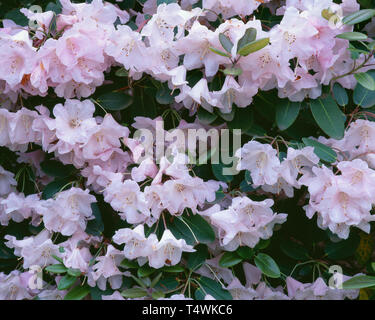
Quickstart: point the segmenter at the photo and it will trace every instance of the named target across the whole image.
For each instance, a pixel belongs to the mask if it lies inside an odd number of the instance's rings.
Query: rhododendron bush
[[[373,299],[375,283],[374,243],[375,161],[375,0],[165,0],[69,1],[18,0],[1,2],[0,57],[0,299],[90,299],[94,300],[155,299],[240,300],[295,299]]]

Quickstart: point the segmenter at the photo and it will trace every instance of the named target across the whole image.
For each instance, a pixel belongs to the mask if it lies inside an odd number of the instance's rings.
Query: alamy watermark
[[[234,156],[235,152],[241,148],[241,135],[242,133],[240,129],[219,129],[213,128],[206,130],[202,128],[196,129],[191,128],[185,129],[176,128],[168,131],[164,130],[164,121],[158,120],[155,125],[155,129],[137,129],[132,138],[139,142],[140,154],[136,156],[134,160],[138,164],[147,159],[151,159],[158,165],[163,157],[169,158],[173,156],[176,152],[185,154],[187,151],[188,160],[188,164],[207,164],[208,160],[213,164],[224,164],[222,175],[234,175],[240,173],[237,169],[238,158]]]
[[[328,272],[333,275],[329,278],[328,283],[329,287],[332,289],[343,289],[343,269],[338,265],[333,265],[329,267]]]

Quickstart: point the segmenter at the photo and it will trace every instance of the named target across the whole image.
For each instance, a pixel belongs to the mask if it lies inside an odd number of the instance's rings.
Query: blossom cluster
[[[259,5],[260,1],[203,1],[203,8],[188,9],[192,4],[184,3],[185,10],[175,3],[155,5],[155,1],[146,1],[144,12],[153,16],[146,20],[140,12],[136,16],[136,31],[127,24],[131,15],[111,4],[96,0],[89,4],[74,4],[67,0],[62,0],[62,14],[57,15],[55,37],[47,38],[43,33],[47,32],[54,15],[51,11],[34,14],[26,9],[22,11],[27,17],[38,22],[35,39],[30,39],[28,32],[7,19],[1,31],[1,58],[5,65],[0,76],[3,94],[15,99],[20,90],[32,95],[46,95],[49,87],[53,87],[57,95],[64,98],[89,97],[105,81],[104,73],[113,65],[123,65],[133,79],[139,79],[144,72],[163,82],[167,81],[171,90],[179,89],[179,93],[175,98],[176,103],[195,112],[196,104],[200,104],[205,108],[217,107],[224,112],[231,112],[233,102],[239,107],[247,107],[258,90],[277,88],[280,97],[287,97],[294,101],[300,101],[307,97],[315,98],[321,96],[321,86],[329,84],[332,79],[352,69],[354,63],[347,48],[347,40],[335,37],[340,33],[351,31],[351,27],[340,23],[334,24],[321,13],[326,9],[340,19],[347,14],[357,11],[359,7],[355,0],[347,0],[339,5],[330,0],[318,1],[286,1],[285,6],[278,8],[276,14],[283,15],[280,23],[269,30],[263,30],[261,21],[254,19],[247,22],[232,17],[238,15],[250,15]],[[256,39],[269,39],[270,44],[250,55],[242,56],[238,54],[241,45],[239,41],[250,27],[256,31]],[[242,71],[237,80],[231,75],[227,75],[218,91],[209,90],[209,81],[223,68],[234,66]],[[223,32],[231,42],[230,52],[223,56],[214,52],[209,48],[221,48],[219,37]],[[186,76],[187,71],[203,68],[204,77],[193,86],[189,85]],[[213,30],[205,25],[205,19],[210,20],[215,12],[223,14],[226,21]],[[356,83],[353,75],[337,79],[345,88],[353,89]],[[115,22],[119,19],[122,24],[115,26]],[[290,63],[297,60],[296,66]]]

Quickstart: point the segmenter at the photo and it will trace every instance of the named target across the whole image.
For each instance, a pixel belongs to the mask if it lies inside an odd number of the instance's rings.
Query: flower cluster
[[[56,16],[56,30],[52,30],[55,37],[47,38],[43,33],[47,32],[53,18],[52,11],[36,15],[25,9],[21,11],[31,19],[36,19],[41,30],[37,34],[41,39],[30,39],[28,32],[7,20],[1,32],[1,57],[6,67],[0,75],[2,93],[14,98],[16,92],[22,91],[32,95],[46,95],[49,87],[53,87],[58,96],[68,98],[90,96],[104,81],[104,73],[113,65],[122,65],[134,79],[139,79],[144,72],[163,82],[167,80],[171,89],[179,89],[180,93],[175,98],[176,102],[190,109],[197,103],[208,109],[215,107],[229,113],[233,103],[242,108],[251,103],[252,97],[260,90],[278,89],[280,97],[287,97],[294,101],[300,101],[307,97],[315,98],[321,95],[321,85],[327,85],[334,78],[352,69],[353,63],[347,50],[347,40],[335,37],[342,32],[351,31],[351,27],[338,22],[332,26],[332,21],[321,15],[323,10],[331,12],[339,21],[346,14],[357,11],[359,7],[355,1],[345,1],[339,5],[330,0],[312,1],[286,1],[286,5],[277,10],[277,14],[283,15],[280,24],[269,30],[263,30],[261,21],[255,19],[245,22],[232,17],[238,15],[251,15],[261,1],[203,1],[203,10],[197,7],[190,10],[183,10],[177,3],[161,4],[156,8],[151,0],[145,3],[144,12],[154,14],[147,20],[140,14],[136,16],[137,29],[133,30],[127,23],[130,17],[129,13],[121,10],[114,5],[97,0],[89,4],[74,4],[67,0],[62,2],[62,13]],[[221,88],[215,92],[209,89],[208,80],[203,78],[191,87],[186,77],[187,71],[204,67],[203,72],[208,79],[212,79],[220,69],[233,66],[242,71],[237,80],[231,75],[227,75]],[[255,32],[254,40],[267,39],[271,43],[255,53],[243,56],[239,54],[242,44],[240,40],[251,27]],[[230,52],[218,55],[209,48],[221,48],[219,34],[225,34],[230,43]],[[214,30],[203,23],[204,19],[210,20],[220,13],[227,20]],[[352,89],[357,82],[352,75],[337,79],[345,88]],[[122,24],[115,27],[115,22],[119,19]],[[297,61],[295,65],[290,64],[292,60]]]

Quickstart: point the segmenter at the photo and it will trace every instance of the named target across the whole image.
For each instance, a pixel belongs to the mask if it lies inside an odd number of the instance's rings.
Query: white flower
[[[59,232],[64,235],[69,236],[77,232],[86,230],[87,220],[93,217],[92,212],[91,204],[97,201],[93,195],[90,195],[88,189],[84,190],[77,188],[71,188],[71,189],[58,193],[56,199],[49,199],[41,203],[44,226],[50,231]]]
[[[177,240],[169,230],[165,230],[161,239],[157,244],[153,246],[153,251],[148,257],[149,261],[149,265],[154,268],[160,268],[166,265],[173,266],[180,262],[181,258],[182,252],[193,252],[195,251],[192,246],[186,244],[186,240],[182,239]]]
[[[267,239],[271,237],[273,232],[273,228],[275,224],[281,224],[286,221],[287,214],[275,214],[270,208],[273,204],[273,200],[269,199],[260,202],[254,201],[246,197],[237,197],[232,200],[232,204],[228,209],[211,214],[210,219],[211,223],[219,229],[219,234],[220,240],[225,249],[229,251],[234,251],[240,246],[245,245],[253,248],[262,239]]]
[[[118,244],[125,244],[124,249],[124,253],[125,257],[131,260],[140,257],[147,257],[152,251],[152,247],[157,241],[156,236],[152,235],[146,239],[144,231],[144,226],[141,224],[132,230],[128,228],[124,229],[120,229],[116,231],[115,235],[113,237],[113,241]]]
[[[44,230],[34,237],[27,237],[22,240],[17,240],[14,236],[6,235],[4,238],[9,241],[5,243],[9,248],[14,248],[14,254],[18,256],[23,258],[23,267],[26,269],[33,265],[37,265],[43,267],[56,263],[56,261],[52,255],[61,256],[59,252],[59,246],[54,244],[51,239],[51,235],[48,230]]]
[[[236,151],[236,157],[241,158],[237,166],[237,170],[249,170],[254,184],[256,186],[265,184],[272,185],[277,182],[280,165],[280,161],[277,155],[277,151],[268,144],[262,144],[256,141],[250,141],[241,148]]]

